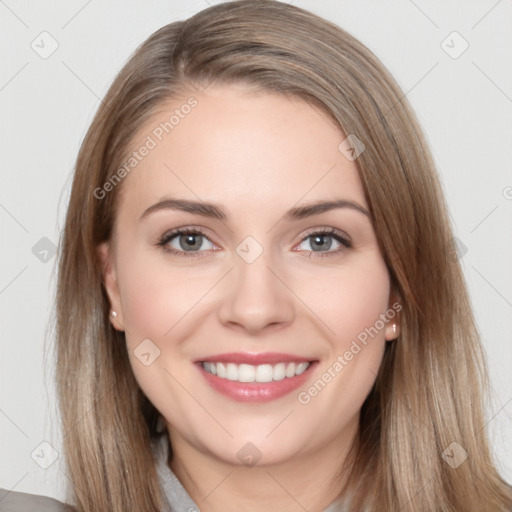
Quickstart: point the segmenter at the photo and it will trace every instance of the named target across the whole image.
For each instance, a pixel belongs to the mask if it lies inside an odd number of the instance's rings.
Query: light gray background
[[[56,245],[62,225],[69,193],[70,177],[79,146],[106,89],[134,49],[155,30],[172,21],[185,18],[215,2],[177,0],[125,1],[73,0],[48,2],[0,0],[0,171],[3,177],[0,192],[0,319],[0,487],[64,498],[66,481],[61,456],[46,470],[37,464],[51,461],[53,450],[40,442],[47,441],[60,455],[61,445],[54,393],[52,360],[45,365],[46,331],[55,285],[55,258],[31,250],[45,236]],[[461,258],[487,354],[494,395],[487,415],[498,464],[507,480],[512,480],[512,91],[512,2],[508,0],[394,0],[386,2],[374,0],[297,0],[290,2],[330,19],[357,37],[377,55],[397,79],[418,114],[434,154],[450,208],[456,236],[468,250]],[[440,45],[455,30],[470,44],[468,50],[454,60]],[[31,48],[31,44],[50,49],[50,40],[38,35],[45,30],[58,42],[58,49],[45,60]],[[445,43],[454,53],[461,48],[462,41],[451,36]]]

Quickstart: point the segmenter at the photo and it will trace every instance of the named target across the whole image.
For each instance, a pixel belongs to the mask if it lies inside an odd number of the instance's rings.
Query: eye
[[[165,233],[158,242],[157,245],[162,247],[165,251],[182,256],[196,256],[198,252],[203,252],[203,251],[212,248],[204,247],[206,241],[213,245],[204,232],[196,228],[181,228]]]
[[[198,256],[206,250],[210,250],[214,247],[204,247],[205,242],[214,245],[200,228],[179,228],[165,233],[156,244],[161,247],[167,252],[180,256],[191,257]],[[320,257],[338,254],[352,247],[351,241],[335,229],[331,228],[313,232],[304,237],[299,246],[307,242],[311,248],[302,249],[303,251],[308,252],[316,257]],[[333,245],[338,246],[335,250],[331,250]]]
[[[306,248],[304,250],[313,254],[317,257],[321,257],[331,255],[338,254],[352,247],[351,241],[345,236],[333,228],[329,228],[311,233],[305,237],[299,246],[305,243],[311,247],[311,249]],[[339,247],[334,250],[329,250],[333,247],[333,243]]]

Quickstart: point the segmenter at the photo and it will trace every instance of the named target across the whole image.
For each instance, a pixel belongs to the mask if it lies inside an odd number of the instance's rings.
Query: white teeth
[[[228,363],[226,367],[226,375],[225,375],[228,380],[238,380],[238,370],[237,365],[236,365],[232,363]]]
[[[257,366],[256,373],[256,379],[254,379],[258,382],[271,382],[273,377],[273,370],[272,365],[268,364],[265,364]]]
[[[256,369],[254,366],[246,364],[242,364],[238,366],[238,380],[241,382],[252,382],[255,380],[256,376]]]
[[[264,364],[256,366],[247,364],[222,363],[204,362],[201,364],[206,371],[221,378],[236,381],[249,383],[254,381],[262,383],[276,381],[302,374],[312,363],[307,362],[295,363],[278,363],[274,365]]]
[[[295,363],[288,363],[287,368],[286,366],[286,371],[285,375],[289,378],[294,376],[295,374],[296,367]]]
[[[273,380],[281,380],[285,378],[286,367],[285,363],[277,363],[273,368]]]
[[[296,375],[300,375],[302,373],[308,368],[309,364],[310,363],[300,363],[297,367],[296,371]]]
[[[217,376],[222,378],[226,378],[226,368],[224,364],[222,363],[210,363],[210,365],[216,366],[217,374]]]

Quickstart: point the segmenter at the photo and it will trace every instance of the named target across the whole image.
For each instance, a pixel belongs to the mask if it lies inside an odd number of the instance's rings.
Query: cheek
[[[330,280],[326,280],[316,288],[316,303],[324,305],[317,313],[333,332],[329,333],[329,352],[322,361],[315,380],[299,391],[296,399],[303,406],[304,422],[315,417],[326,417],[324,428],[333,433],[350,418],[356,416],[373,385],[381,362],[385,347],[385,325],[380,316],[385,315],[389,305],[390,280],[388,270],[379,254],[375,252],[357,260],[354,264],[335,272]]]
[[[204,266],[186,270],[170,263],[165,257],[157,254],[153,248],[137,248],[135,241],[124,245],[136,248],[130,252],[121,253],[129,256],[119,258],[117,262],[117,270],[122,306],[127,348],[134,374],[140,386],[153,403],[174,404],[182,398],[179,386],[173,385],[173,376],[180,382],[187,382],[190,378],[188,366],[182,364],[187,348],[186,340],[197,326],[197,316],[201,309],[200,298],[213,286],[218,278],[216,273]],[[149,357],[142,355],[149,353]]]
[[[178,267],[173,268],[163,257],[156,257],[152,248],[152,253],[146,250],[133,251],[128,257],[118,261],[118,277],[126,332],[129,343],[135,343],[137,339],[142,339],[146,338],[160,340],[167,338],[175,325],[182,321],[204,291],[211,283],[212,278],[201,271],[193,273],[184,271]]]
[[[384,262],[378,253],[371,252],[364,256],[353,260],[353,264],[348,264],[332,270],[330,273],[322,275],[309,283],[314,283],[307,294],[308,300],[307,304],[323,323],[326,328],[325,332],[337,349],[342,349],[354,338],[367,329],[375,325],[381,314],[385,313],[388,306],[390,287],[389,273]],[[384,336],[381,322],[379,322],[380,334]],[[306,288],[303,288],[303,294],[306,294]]]
[[[143,269],[135,268],[131,271],[127,268],[128,279],[121,277],[123,285],[121,292],[124,322],[128,342],[133,343],[139,338],[157,339],[162,337],[163,333],[172,326],[165,320],[170,318],[168,307],[168,292],[162,282],[155,279],[150,268]]]
[[[118,259],[117,272],[122,305],[127,348],[134,375],[143,392],[160,411],[172,411],[183,399],[181,388],[175,384],[173,377],[179,382],[186,382],[183,365],[179,364],[181,357],[179,343],[173,343],[173,326],[178,325],[180,329],[186,322],[188,309],[197,301],[199,280],[199,275],[192,279],[183,272],[165,263],[165,258],[155,258],[154,250],[135,249],[126,257]]]

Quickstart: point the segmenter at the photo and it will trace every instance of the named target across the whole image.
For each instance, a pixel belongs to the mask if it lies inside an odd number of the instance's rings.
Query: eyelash
[[[208,236],[199,228],[180,228],[163,234],[156,245],[163,248],[164,251],[175,255],[187,257],[200,257],[199,254],[205,251],[184,251],[168,248],[167,244],[176,237],[182,235],[199,235],[204,237],[209,240]],[[335,255],[348,249],[352,248],[352,244],[350,240],[342,235],[336,230],[332,228],[327,229],[322,229],[310,233],[303,238],[300,243],[301,244],[309,238],[320,235],[329,235],[343,246],[342,248],[332,251],[307,251],[316,255],[313,257],[322,257]]]

